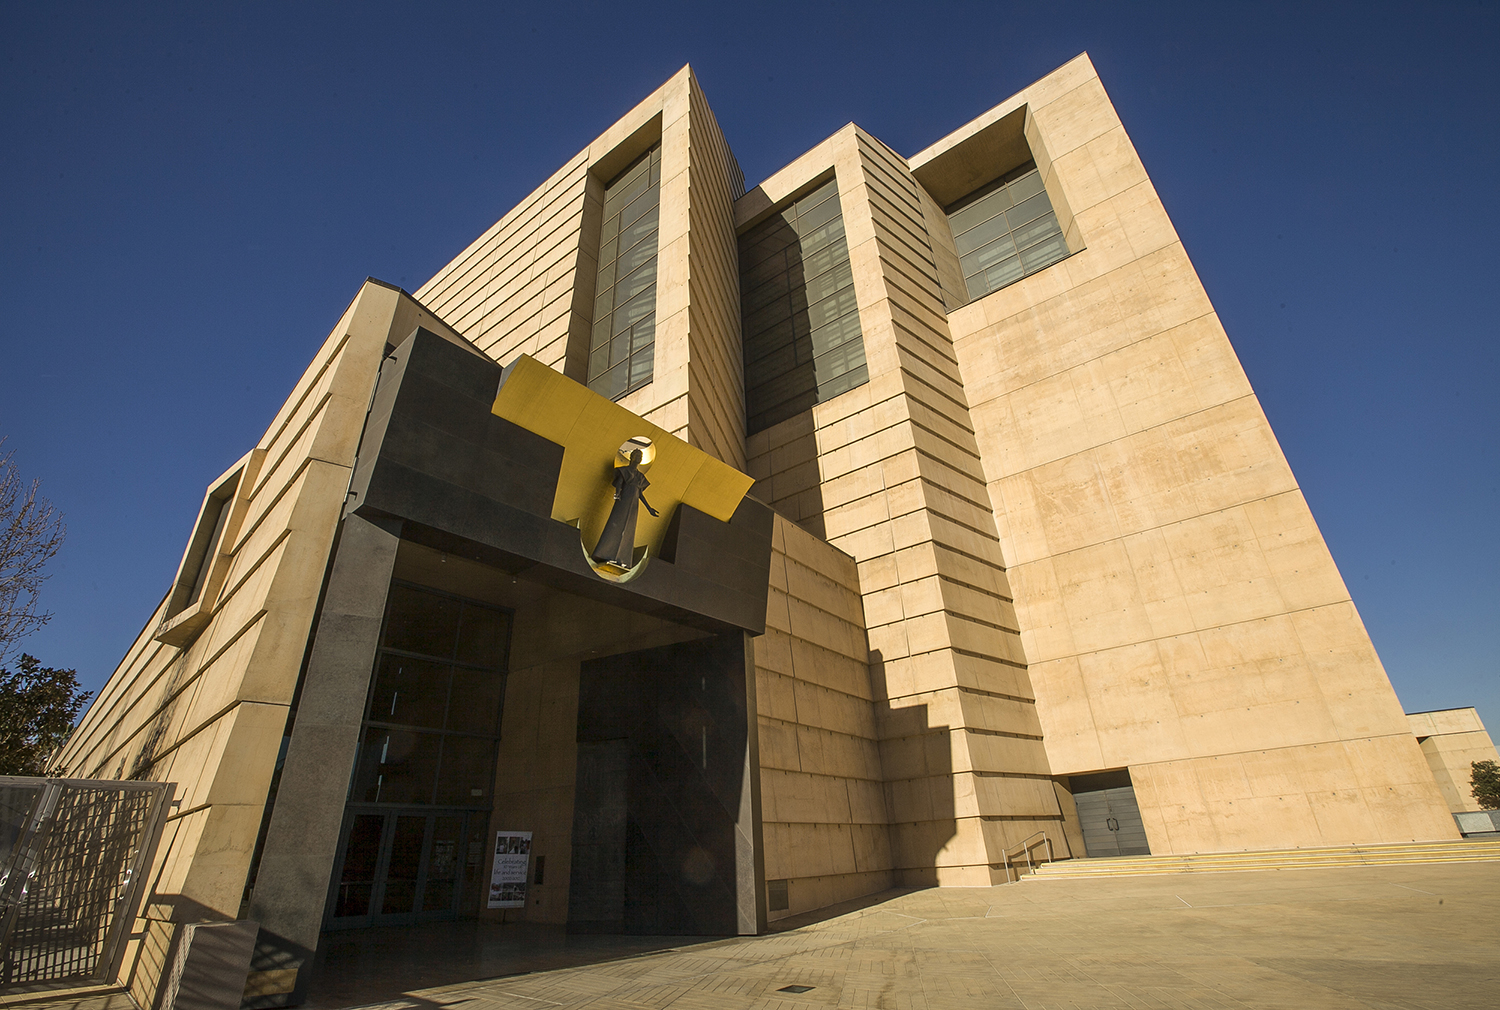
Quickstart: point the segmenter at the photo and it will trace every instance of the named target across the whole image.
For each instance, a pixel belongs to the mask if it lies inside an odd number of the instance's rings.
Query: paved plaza
[[[634,940],[641,949],[614,960],[539,970],[482,981],[389,993],[383,1001],[396,1007],[478,1010],[549,1007],[795,1010],[810,1007],[930,1009],[945,1008],[1254,1008],[1266,1010],[1428,1008],[1448,1010],[1500,1007],[1500,862],[1126,877],[1088,880],[1033,880],[995,888],[931,889],[895,894],[884,901],[769,936],[698,942]],[[355,971],[367,995],[404,969],[388,956],[383,969],[367,962]],[[352,982],[335,950],[315,1006],[344,1006],[327,986]],[[589,956],[586,950],[537,939],[526,958],[561,961]],[[780,991],[787,986],[812,987],[800,994]]]
[[[762,937],[690,942],[683,938],[571,937],[555,929],[460,922],[408,929],[362,930],[331,937],[309,1008],[378,1007],[382,1010],[545,1010],[556,1007],[608,1010],[802,1010],[812,1008],[1084,1010],[1090,1008],[1254,1008],[1258,1010],[1479,1010],[1500,1007],[1500,862],[1025,881],[1004,887],[894,891],[882,900]],[[3,1003],[49,1010],[129,1010],[127,996]]]

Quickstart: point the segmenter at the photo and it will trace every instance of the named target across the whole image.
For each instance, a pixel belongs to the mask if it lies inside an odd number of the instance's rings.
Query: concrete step
[[[1154,875],[1189,872],[1222,872],[1352,866],[1370,866],[1492,861],[1500,861],[1500,839],[1244,851],[1158,856],[1135,856],[1108,858],[1080,858],[1039,865],[1031,876],[1047,879],[1107,876]]]

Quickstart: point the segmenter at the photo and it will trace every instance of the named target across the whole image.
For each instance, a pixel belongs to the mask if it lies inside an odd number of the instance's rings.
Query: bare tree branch
[[[17,642],[46,623],[52,617],[49,612],[36,612],[37,595],[41,584],[48,576],[42,574],[43,567],[58,551],[67,532],[59,514],[51,502],[39,494],[40,481],[25,482],[13,462],[13,453],[0,454],[0,667],[4,664]]]

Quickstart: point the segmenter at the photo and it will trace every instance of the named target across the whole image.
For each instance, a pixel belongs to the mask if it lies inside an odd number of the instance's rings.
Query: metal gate
[[[0,777],[0,987],[57,982],[110,982],[116,976],[175,788],[169,783]]]

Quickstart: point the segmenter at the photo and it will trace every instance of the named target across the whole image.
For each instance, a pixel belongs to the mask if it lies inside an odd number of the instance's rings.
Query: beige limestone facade
[[[1500,764],[1500,754],[1475,709],[1470,707],[1408,714],[1407,720],[1451,813],[1477,811],[1482,808],[1472,795],[1472,763],[1488,761]]]
[[[524,352],[580,381],[585,378],[604,185],[652,144],[662,145],[661,218],[656,315],[656,363],[653,382],[621,399],[624,407],[733,465],[744,467],[743,371],[738,346],[739,318],[737,263],[730,207],[744,189],[743,176],[690,69],[686,67],[576,156],[417,291],[414,297],[463,333],[486,354],[503,363]]]
[[[151,1006],[175,929],[180,923],[238,918],[246,900],[247,877],[318,603],[376,373],[389,340],[418,326],[445,328],[442,322],[395,288],[368,281],[357,294],[256,446],[210,489],[235,481],[234,499],[244,513],[213,547],[227,568],[205,623],[193,639],[171,644],[170,594],[153,615],[56,760],[58,769],[79,778],[132,778],[175,783],[177,804],[169,816],[123,979],[140,1005]]]
[[[337,567],[361,549],[382,557],[381,578],[506,609],[514,621],[493,785],[480,809],[489,830],[528,830],[548,872],[506,917],[567,924],[579,913],[580,684],[593,660],[706,640],[703,626],[676,612],[632,610],[627,597],[566,593],[477,553],[361,525],[355,479],[396,349],[420,330],[500,366],[526,355],[580,383],[588,382],[606,186],[646,151],[661,146],[652,378],[617,399],[633,415],[754,478],[751,498],[773,509],[763,626],[748,626],[748,740],[739,843],[756,893],[738,895],[742,929],[900,884],[985,886],[1010,880],[1010,862],[1042,843],[1058,858],[1104,855],[1100,824],[1133,817],[1152,854],[1455,838],[1454,762],[1493,743],[1461,719],[1405,715],[1219,319],[1089,59],[1082,55],[923,151],[905,157],[851,123],[749,191],[690,67],[680,72],[567,163],[413,294],[366,282],[261,440],[209,488],[182,573],[57,760],[69,775],[175,781],[178,795],[126,971],[137,1000],[149,1004],[178,924],[246,916],[278,924],[284,946],[257,961],[246,991],[255,1006],[300,1002],[351,829],[341,820],[372,662],[352,671],[347,712],[320,729],[306,691],[339,636],[379,638],[385,595],[339,603]],[[830,180],[835,182],[868,381],[748,433],[740,259],[745,236]],[[950,216],[961,203],[1034,163],[1065,252],[997,290],[972,295]],[[459,915],[502,916],[480,899],[489,868],[471,850]],[[325,744],[323,782],[291,786],[294,764]],[[297,803],[309,804],[296,858],[276,848],[301,828]]]
[[[956,353],[946,324],[942,288],[926,228],[923,196],[902,158],[852,124],[742,198],[735,211],[740,230],[833,171],[839,186],[870,382],[752,436],[746,448],[757,494],[775,509],[855,559],[878,712],[880,750],[891,822],[890,843],[900,882],[986,885],[1001,879],[1004,849],[1043,829],[1061,837],[1062,817],[1047,763],[1011,594]]]
[[[1107,769],[1129,769],[1153,851],[1177,852],[1453,837],[1450,825],[1377,655],[1217,316],[1092,66],[1082,56],[911,160],[914,172],[941,185],[1018,127],[1066,227],[1071,255],[1062,262],[949,313],[1002,545],[1015,595],[1024,647],[1053,775],[1072,776]]]

